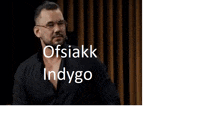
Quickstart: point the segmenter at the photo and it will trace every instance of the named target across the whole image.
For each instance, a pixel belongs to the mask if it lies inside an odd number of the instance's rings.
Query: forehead
[[[62,12],[61,13],[60,9],[53,10],[49,10],[43,9],[41,12],[40,16],[38,17],[40,17],[38,21],[40,22],[38,23],[45,24],[51,21],[55,21],[64,20]]]

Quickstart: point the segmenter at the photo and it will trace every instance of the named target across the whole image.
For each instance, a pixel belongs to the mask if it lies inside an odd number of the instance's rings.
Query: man
[[[35,20],[34,34],[40,39],[42,48],[39,52],[35,54],[25,61],[18,67],[15,77],[13,92],[13,105],[116,105],[120,104],[119,97],[115,85],[111,81],[106,71],[105,67],[98,59],[94,57],[90,58],[83,57],[75,58],[70,57],[70,53],[65,53],[67,57],[62,57],[62,52],[57,52],[57,54],[53,54],[55,49],[59,47],[67,50],[70,48],[78,48],[75,46],[71,46],[65,43],[66,35],[66,23],[64,19],[61,11],[59,7],[56,3],[46,1],[36,9],[34,20]],[[74,78],[74,73],[70,74],[66,73],[75,71],[86,72],[93,72],[89,75],[93,77],[88,78],[88,74],[84,74],[84,78],[87,79],[77,83],[77,79],[70,80],[63,77],[66,76]],[[91,53],[87,52],[88,56]],[[49,45],[52,47],[47,47]],[[56,73],[49,73],[54,72]]]

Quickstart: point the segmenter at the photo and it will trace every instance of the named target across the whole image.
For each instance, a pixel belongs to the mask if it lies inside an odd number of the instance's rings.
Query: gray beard
[[[59,41],[55,44],[52,43],[53,38],[51,41],[47,42],[45,42],[42,38],[42,40],[46,46],[49,45],[53,47],[55,49],[57,45],[61,45],[62,46],[68,38],[67,35],[63,40]]]

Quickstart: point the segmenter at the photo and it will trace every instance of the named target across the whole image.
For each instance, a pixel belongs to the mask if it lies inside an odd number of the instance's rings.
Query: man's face
[[[61,45],[63,44],[66,37],[66,24],[63,17],[62,12],[61,13],[60,9],[53,10],[49,10],[43,9],[40,14],[38,18],[37,19],[37,23],[35,27],[37,29],[34,29],[35,31],[36,36],[39,37],[44,44],[47,45],[55,46],[59,44]]]

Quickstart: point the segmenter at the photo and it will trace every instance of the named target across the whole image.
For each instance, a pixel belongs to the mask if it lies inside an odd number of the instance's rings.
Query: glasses
[[[53,22],[51,21],[46,24],[45,26],[43,25],[35,25],[38,26],[43,27],[49,29],[53,29],[54,28],[56,24],[61,28],[63,28],[67,27],[67,22],[64,20],[59,20],[61,21]]]

